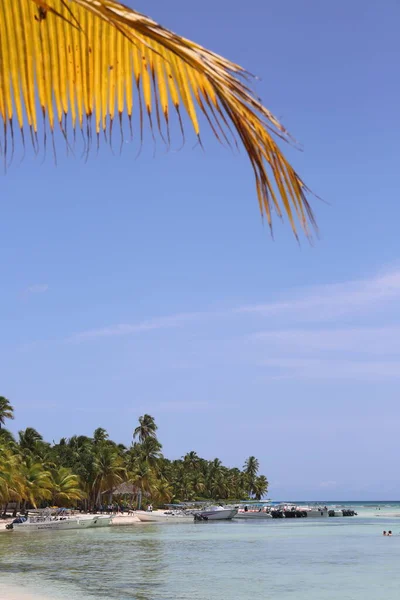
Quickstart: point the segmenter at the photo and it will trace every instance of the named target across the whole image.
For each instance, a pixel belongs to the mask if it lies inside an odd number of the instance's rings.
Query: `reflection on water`
[[[64,591],[68,595],[72,588],[76,595],[79,590],[81,595],[76,597],[134,598],[149,600],[155,598],[155,591],[163,582],[164,572],[167,568],[167,554],[165,544],[150,527],[139,531],[130,527],[121,529],[113,528],[101,530],[55,533],[47,532],[23,534],[5,533],[0,538],[0,575],[14,575],[13,582],[18,581],[20,577],[29,573],[33,584],[44,582],[49,589],[55,589],[61,598]]]
[[[0,535],[0,581],[12,582],[27,586],[52,600],[89,600],[95,598],[114,600],[243,600],[258,598],[265,600],[370,600],[383,597],[387,600],[397,600],[400,583],[397,561],[400,550],[400,520],[363,517],[356,519],[341,519],[281,521],[181,524],[147,525],[54,533],[27,534],[8,532]],[[381,534],[384,528],[393,530],[395,535],[387,540]]]

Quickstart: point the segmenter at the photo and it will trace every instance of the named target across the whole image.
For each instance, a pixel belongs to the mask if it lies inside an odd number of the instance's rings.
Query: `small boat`
[[[282,504],[274,507],[271,511],[271,516],[274,518],[320,518],[325,518],[329,516],[329,512],[327,507],[299,505],[299,506],[292,504]]]
[[[136,511],[136,515],[141,522],[162,523],[170,522],[177,523],[193,523],[194,519],[193,514],[182,511],[174,510],[168,510],[164,511]]]
[[[30,517],[18,517],[10,524],[5,527],[17,532],[23,532],[42,531],[46,530],[54,531],[78,529],[85,529],[93,526],[93,519],[74,517],[63,517],[34,516]]]
[[[300,508],[306,512],[306,517],[309,518],[324,518],[329,517],[329,512],[327,507],[325,506],[322,507],[318,506],[310,506],[312,507],[307,506],[306,507],[302,507]]]
[[[103,527],[110,526],[112,523],[113,516],[108,514],[107,515],[101,514],[83,514],[79,513],[76,515],[68,510],[69,509],[61,508],[56,511],[55,516],[60,518],[63,517],[69,519],[77,517],[81,520],[86,520],[90,521],[89,527]]]
[[[91,518],[92,521],[90,527],[106,527],[111,525],[112,523],[112,516],[104,515],[96,515],[92,517]]]
[[[238,508],[238,512],[234,518],[237,519],[251,519],[255,520],[264,519],[272,519],[271,508],[271,504],[264,502],[257,502],[251,501],[249,502],[241,503]]]
[[[221,506],[210,506],[198,511],[194,511],[194,519],[197,521],[224,520],[230,520],[234,518],[238,513],[238,508],[227,507]]]
[[[70,515],[66,509],[59,509],[54,515],[50,510],[46,509],[30,516],[19,516],[10,524],[5,527],[14,531],[25,532],[31,531],[52,530],[57,531],[62,530],[83,529],[110,526],[112,521],[112,517],[105,515]]]

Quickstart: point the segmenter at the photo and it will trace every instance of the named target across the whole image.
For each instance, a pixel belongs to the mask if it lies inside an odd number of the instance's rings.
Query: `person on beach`
[[[392,532],[393,531],[389,530],[387,535],[390,536],[392,536]]]
[[[384,529],[383,534],[383,536],[387,536],[388,535],[386,531]]]

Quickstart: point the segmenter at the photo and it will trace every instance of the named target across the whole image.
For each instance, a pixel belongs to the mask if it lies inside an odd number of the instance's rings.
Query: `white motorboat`
[[[76,517],[82,520],[86,520],[90,521],[90,523],[89,527],[103,527],[110,526],[112,523],[112,519],[113,517],[109,515],[82,515],[80,514]],[[67,517],[70,518],[75,518],[73,517]]]
[[[42,531],[46,530],[51,531],[69,530],[78,529],[85,529],[93,526],[93,519],[74,517],[62,517],[40,516],[27,517],[19,517],[6,527],[16,532],[21,532]]]
[[[170,522],[177,523],[193,523],[194,519],[193,514],[187,513],[183,511],[165,510],[167,511],[136,511],[135,514],[141,522],[162,523]]]
[[[246,519],[260,520],[263,519],[272,519],[272,517],[271,513],[264,510],[260,510],[248,509],[250,510],[246,511],[243,509],[239,509],[235,517],[233,518]]]
[[[238,513],[238,509],[236,508],[220,506],[209,506],[201,510],[194,511],[194,519],[197,521],[224,520],[229,520],[234,518]]]
[[[318,507],[314,506],[311,507],[307,506],[302,506],[297,508],[306,512],[306,517],[309,518],[325,518],[329,516],[329,512],[327,507],[326,506],[322,507]]]
[[[254,501],[250,501],[241,503],[238,507],[238,514],[233,518],[238,519],[255,519],[257,520],[262,519],[272,519],[271,510],[271,504],[268,502]]]
[[[271,514],[273,518],[325,518],[329,516],[329,512],[327,507],[317,506],[312,506],[289,504],[279,504],[281,505],[274,506],[271,510]]]
[[[38,511],[26,517],[22,516],[17,517],[7,528],[17,531],[59,530],[83,529],[110,526],[112,521],[112,516],[108,515],[89,515],[79,514],[75,515],[64,509],[58,509],[55,514],[48,508],[43,511]]]

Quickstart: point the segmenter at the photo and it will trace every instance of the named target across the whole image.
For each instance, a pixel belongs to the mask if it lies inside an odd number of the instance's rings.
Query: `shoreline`
[[[5,585],[2,581],[1,586],[1,600],[53,600],[48,596],[43,596],[43,594],[38,595],[38,593],[21,588],[21,586],[17,586],[11,585],[7,583]]]

